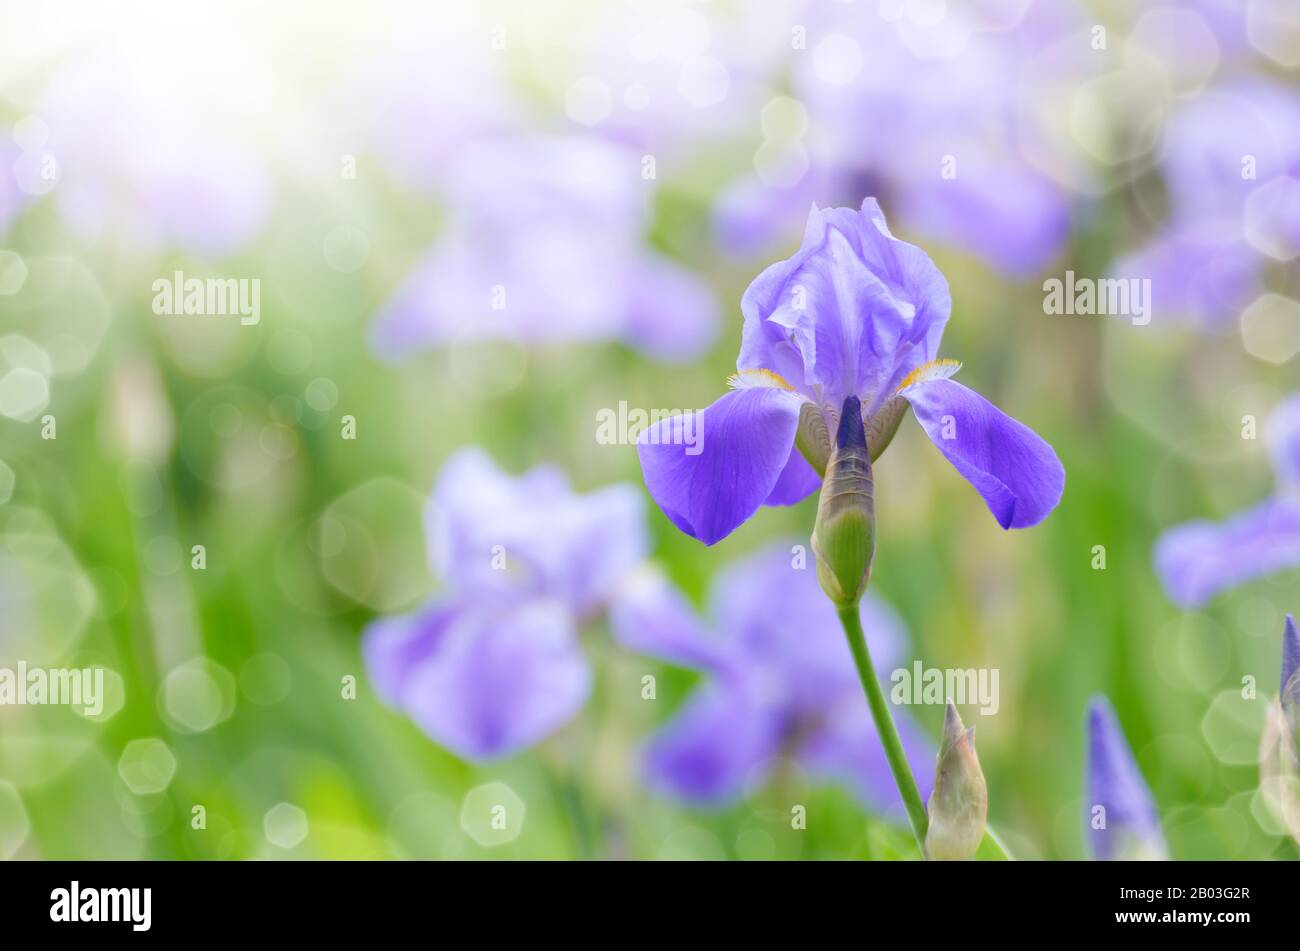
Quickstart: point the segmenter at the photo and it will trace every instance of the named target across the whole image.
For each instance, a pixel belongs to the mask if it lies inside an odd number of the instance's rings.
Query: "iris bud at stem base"
[[[850,395],[844,404],[835,446],[828,462],[819,500],[817,516],[811,542],[816,557],[819,580],[826,593],[837,606],[856,605],[867,588],[874,554],[875,530],[873,477],[858,398]]]

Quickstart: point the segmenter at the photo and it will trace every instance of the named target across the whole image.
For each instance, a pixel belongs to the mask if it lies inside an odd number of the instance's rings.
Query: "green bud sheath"
[[[839,608],[858,603],[868,584],[874,552],[875,530],[873,477],[859,401],[856,396],[849,396],[844,402],[836,440],[827,463],[819,499],[817,516],[811,542],[816,557],[819,581],[825,592]]]
[[[892,440],[910,405],[905,398],[895,395],[885,402],[872,419],[866,425],[866,435],[872,463],[879,459]]]
[[[831,452],[831,445],[825,419],[820,409],[811,402],[802,403],[796,434],[796,446],[804,457],[820,476],[824,477]]]
[[[987,788],[974,747],[974,728],[965,729],[955,706],[949,701],[945,715],[944,736],[938,759],[935,784],[928,806],[929,822],[925,845],[927,857],[933,860],[968,860],[973,858],[984,836],[987,812]]]

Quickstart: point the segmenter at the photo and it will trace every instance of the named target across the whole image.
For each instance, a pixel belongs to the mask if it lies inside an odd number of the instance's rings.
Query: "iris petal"
[[[1300,565],[1300,503],[1287,499],[1275,499],[1251,508],[1220,523],[1195,521],[1170,529],[1157,540],[1154,551],[1155,567],[1169,598],[1182,607],[1193,608],[1205,603],[1222,591],[1282,569]]]
[[[637,447],[647,489],[666,515],[683,531],[710,546],[724,537],[751,516],[773,491],[790,457],[798,420],[800,397],[784,389],[761,387],[731,391],[700,412],[670,417],[642,432]]]
[[[972,390],[950,379],[933,379],[916,383],[900,392],[908,400],[927,435],[964,478],[977,489],[1002,528],[1025,528],[1041,522],[1059,502],[1064,486],[1065,472],[1053,448],[1029,428],[1007,415]]]
[[[509,755],[544,738],[570,720],[584,705],[591,687],[591,672],[578,641],[571,615],[555,601],[541,601],[503,608],[467,607],[449,626],[433,650],[416,663],[402,683],[399,704],[417,725],[435,741],[472,761],[486,761]]]
[[[703,806],[721,806],[742,796],[747,783],[760,783],[777,752],[780,736],[771,709],[759,702],[755,694],[736,681],[716,681],[696,690],[678,714],[648,742],[644,755],[644,767],[650,786],[675,798]]]
[[[796,504],[818,489],[821,484],[821,478],[795,445],[791,450],[788,458],[774,487],[764,503],[770,506],[783,506]]]
[[[682,593],[656,569],[648,567],[637,572],[628,579],[611,605],[609,621],[612,634],[621,645],[629,650],[687,668],[720,672],[728,668],[736,652],[735,647],[724,642],[706,628]]]

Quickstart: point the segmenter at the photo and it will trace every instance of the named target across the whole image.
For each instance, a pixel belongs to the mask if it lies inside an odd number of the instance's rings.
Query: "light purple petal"
[[[697,806],[721,807],[741,797],[748,786],[761,784],[778,750],[779,734],[770,709],[759,703],[751,693],[737,683],[717,681],[696,689],[682,710],[647,743],[643,759],[647,782],[653,789]]]
[[[914,384],[902,391],[928,436],[964,478],[977,489],[1002,528],[1025,528],[1041,522],[1059,502],[1064,486],[1065,472],[1053,448],[1029,428],[1010,417],[975,392],[949,379],[934,379]]]
[[[864,804],[871,808],[903,815],[903,804],[865,699],[859,695],[846,695],[837,707],[829,711],[821,727],[812,733],[799,752],[800,761],[813,773],[849,786]],[[923,800],[928,800],[933,784],[936,750],[932,742],[905,716],[895,715],[895,722],[903,747]]]
[[[1277,480],[1281,487],[1300,487],[1300,392],[1289,396],[1280,402],[1270,415],[1266,429],[1266,437]]]
[[[369,679],[377,695],[388,705],[400,708],[405,685],[413,669],[438,649],[448,628],[461,614],[461,606],[454,602],[435,602],[410,615],[377,620],[367,627],[362,639],[362,653]]]
[[[1184,608],[1197,608],[1222,591],[1286,568],[1300,566],[1300,503],[1289,499],[1274,499],[1220,522],[1196,521],[1177,526],[1164,533],[1154,545],[1154,559],[1156,570],[1170,599]]]
[[[646,567],[626,580],[610,607],[609,621],[612,634],[621,645],[629,650],[684,667],[720,673],[729,667],[736,653],[734,644],[727,643],[707,629],[682,593],[657,569]]]
[[[1095,859],[1104,860],[1165,857],[1166,851],[1154,802],[1109,704],[1103,697],[1095,697],[1090,707],[1088,723],[1089,731],[1088,794],[1085,812],[1090,849]],[[1104,809],[1104,813],[1094,813],[1097,807]]]
[[[591,687],[591,672],[578,640],[571,615],[556,602],[535,602],[506,609],[476,606],[462,613],[445,633],[436,650],[415,665],[401,689],[401,706],[416,724],[435,741],[469,760],[482,761],[501,758],[537,742],[567,723],[583,707]]]
[[[783,506],[796,504],[821,487],[822,479],[806,460],[798,448],[794,445],[776,483],[764,504],[771,506]]]
[[[761,387],[731,391],[700,412],[670,417],[640,433],[637,447],[647,490],[664,512],[683,531],[710,546],[726,536],[756,511],[773,490],[789,456],[797,425],[800,399],[786,390]],[[692,434],[685,428],[692,424],[696,427]]]

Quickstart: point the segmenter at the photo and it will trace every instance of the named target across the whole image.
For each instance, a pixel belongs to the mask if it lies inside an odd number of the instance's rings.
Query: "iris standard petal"
[[[637,448],[647,489],[664,513],[683,531],[710,546],[727,535],[757,510],[775,487],[790,454],[798,421],[800,398],[787,390],[771,387],[753,387],[730,392],[702,411],[670,417],[640,433]]]
[[[558,602],[542,601],[504,608],[469,606],[449,627],[437,647],[414,667],[403,684],[400,700],[405,713],[430,737],[468,760],[481,761],[501,758],[539,741],[569,721],[583,707],[591,687],[591,672],[577,637],[572,616]]]
[[[1251,508],[1220,523],[1196,521],[1174,527],[1159,537],[1154,548],[1155,568],[1170,599],[1184,608],[1193,608],[1205,603],[1222,591],[1282,569],[1300,565],[1300,502],[1280,497]]]
[[[1102,697],[1095,697],[1090,705],[1088,721],[1089,741],[1087,823],[1090,850],[1096,859],[1105,861],[1117,859],[1156,859],[1168,857],[1154,803],[1108,701]]]
[[[738,367],[745,369],[761,367],[781,374],[802,390],[838,407],[847,395],[859,395],[870,412],[912,368],[934,357],[952,305],[946,280],[923,250],[893,237],[875,200],[867,198],[859,212],[849,208],[812,209],[802,245],[796,256],[765,269],[752,283],[742,299],[745,327]],[[791,347],[801,363],[797,373],[790,367]]]
[[[1041,522],[1060,501],[1065,479],[1064,470],[1053,448],[1028,427],[1010,417],[975,392],[949,379],[930,379],[910,385],[900,392],[912,407],[925,432],[959,473],[977,489],[1002,528],[1025,528]]]
[[[644,753],[644,768],[648,784],[657,791],[698,806],[722,806],[742,796],[748,784],[761,784],[778,750],[779,733],[771,713],[746,687],[734,681],[714,681],[697,689],[678,714],[647,743]]]

